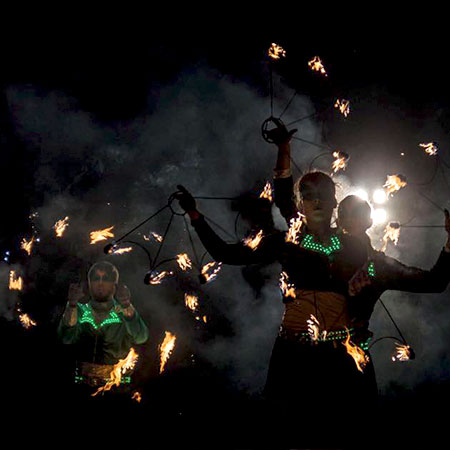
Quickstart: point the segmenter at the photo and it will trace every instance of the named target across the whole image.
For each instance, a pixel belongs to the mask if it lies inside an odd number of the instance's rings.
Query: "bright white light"
[[[387,198],[385,190],[381,189],[378,189],[373,192],[373,201],[378,204],[381,204],[386,202]]]
[[[367,201],[369,197],[367,191],[361,188],[359,188],[352,194],[361,198],[362,200]]]
[[[379,224],[385,223],[387,220],[387,213],[385,209],[379,208],[377,209],[373,209],[371,215],[374,225]]]

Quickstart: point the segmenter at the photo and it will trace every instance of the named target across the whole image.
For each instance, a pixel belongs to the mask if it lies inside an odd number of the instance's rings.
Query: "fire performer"
[[[95,386],[104,385],[109,378],[115,364],[121,359],[125,358],[133,346],[145,343],[148,339],[149,333],[147,326],[132,304],[130,290],[125,285],[119,284],[119,274],[117,268],[109,262],[104,261],[93,264],[88,273],[89,298],[87,303],[81,303],[86,297],[81,284],[71,284],[69,288],[67,306],[58,326],[58,334],[63,344],[75,345],[77,362],[75,382]],[[123,382],[128,382],[129,378],[124,378]]]

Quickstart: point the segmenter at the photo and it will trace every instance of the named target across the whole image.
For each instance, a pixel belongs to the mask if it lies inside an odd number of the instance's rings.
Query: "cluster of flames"
[[[365,353],[361,348],[354,344],[350,340],[350,333],[348,329],[346,329],[347,335],[345,342],[342,343],[346,348],[347,352],[354,360],[358,370],[362,373],[366,364],[370,361],[369,356],[365,354]]]
[[[256,235],[247,237],[243,241],[243,245],[247,246],[253,250],[257,249],[263,237],[263,230],[260,230]]]
[[[400,361],[404,362],[405,361],[409,361],[411,357],[411,347],[407,345],[396,344],[397,348],[396,347],[397,354],[394,356],[392,356],[392,361]]]
[[[198,307],[198,297],[195,295],[185,293],[185,306],[193,312],[196,312]],[[204,315],[201,319],[200,316],[196,316],[196,320],[203,320],[204,323],[208,322],[207,321],[207,317]]]
[[[429,142],[431,143],[424,143],[418,144],[423,148],[424,148],[426,153],[431,156],[437,155],[438,149],[435,143],[433,142]]]
[[[19,315],[19,319],[24,328],[29,329],[33,326],[35,326],[38,324],[32,320],[27,313],[23,313]]]
[[[308,66],[314,71],[317,71],[326,76],[327,76],[327,73],[322,63],[321,59],[317,56],[316,55],[313,59],[308,62]]]
[[[275,60],[277,60],[281,58],[286,56],[286,51],[280,46],[275,43],[272,43],[270,49],[269,47],[268,53],[269,57]]]
[[[268,199],[271,203],[273,200],[273,190],[270,182],[267,182],[263,190],[260,194],[259,198],[261,198]]]
[[[208,263],[203,266],[201,270],[201,274],[207,283],[213,281],[216,277],[222,266],[222,262],[217,262],[211,261],[213,262]]]
[[[334,106],[346,117],[349,115],[350,111],[350,102],[349,100],[341,99],[343,100],[337,99]]]
[[[294,299],[296,298],[296,289],[294,284],[290,283],[289,282],[289,278],[286,272],[282,271],[284,272],[281,272],[281,276],[279,282],[279,284],[283,297],[287,298],[290,297]]]
[[[90,244],[95,244],[101,241],[106,240],[109,238],[113,238],[114,234],[111,232],[114,227],[115,226],[111,226],[111,227],[104,229],[90,232],[90,237],[91,241]]]
[[[165,366],[175,346],[176,338],[176,336],[171,333],[167,331],[165,333],[165,337],[161,345],[160,346],[160,375],[164,370]]]
[[[383,244],[381,250],[383,252],[385,252],[387,248],[388,242],[391,241],[397,246],[400,234],[400,224],[397,222],[391,222],[386,226],[385,231],[385,233],[382,239]]]
[[[67,215],[65,218],[57,221],[53,227],[53,228],[55,231],[57,237],[60,238],[62,237],[64,232],[68,226],[69,224],[69,218]]]
[[[311,340],[315,342],[321,340],[325,340],[327,335],[327,330],[322,330],[324,331],[320,332],[320,324],[318,320],[315,316],[311,314],[309,319],[307,320],[308,330]]]
[[[332,170],[333,168],[334,173],[336,173],[340,170],[345,170],[347,163],[349,159],[349,155],[343,152],[339,151],[334,151],[333,154],[333,158],[334,156],[335,160],[332,165]]]
[[[22,239],[20,247],[29,255],[31,255],[32,248],[34,241],[35,243],[35,238],[33,237],[31,237],[31,239],[27,241],[25,238]]]
[[[186,253],[182,253],[177,255],[177,262],[180,268],[184,271],[185,271],[192,268],[192,263],[189,257]]]
[[[300,213],[299,212],[296,218],[294,218],[290,219],[290,224],[285,240],[286,242],[290,242],[298,245],[299,243],[300,234],[304,216]]]
[[[393,195],[394,192],[399,191],[399,190],[407,185],[406,178],[402,175],[398,174],[396,175],[388,175],[387,178],[386,183],[382,186],[386,188],[386,190],[385,188],[387,194],[389,194]]]
[[[21,291],[23,288],[23,281],[22,277],[16,275],[16,272],[13,270],[11,270],[9,276],[9,290],[17,290]]]

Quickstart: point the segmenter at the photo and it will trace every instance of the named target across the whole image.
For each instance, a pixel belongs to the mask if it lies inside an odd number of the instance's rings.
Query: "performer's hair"
[[[295,201],[299,206],[301,203],[301,192],[305,187],[305,183],[317,183],[321,182],[327,184],[330,188],[330,190],[335,197],[336,193],[336,184],[330,176],[324,172],[318,170],[314,170],[303,174],[300,178],[295,184],[294,189],[294,193]]]
[[[90,282],[93,277],[96,270],[100,270],[106,272],[107,275],[108,273],[109,278],[115,282],[113,283],[117,283],[119,279],[119,274],[118,270],[114,265],[109,262],[105,261],[99,261],[101,262],[94,263],[89,270],[88,275],[88,279]]]
[[[354,195],[348,195],[339,203],[338,208],[338,220],[345,216],[344,207],[352,205],[352,215],[356,215],[360,217],[365,218],[367,222],[367,229],[371,226],[372,222],[371,215],[371,207],[369,203],[358,196]]]

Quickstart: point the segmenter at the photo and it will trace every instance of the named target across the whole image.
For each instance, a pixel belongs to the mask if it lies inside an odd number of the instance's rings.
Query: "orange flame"
[[[325,69],[320,58],[317,56],[316,55],[313,59],[308,62],[308,66],[314,71],[317,71],[326,76],[327,76],[326,70]]]
[[[215,262],[213,261],[203,266],[201,272],[206,282],[210,282],[214,280],[216,277],[222,266],[222,262]]]
[[[396,355],[392,357],[392,361],[406,361],[410,360],[411,353],[410,348],[410,346],[406,345],[404,345],[396,344],[397,348],[396,349],[397,353]]]
[[[346,327],[347,335],[346,341],[342,344],[346,347],[348,353],[354,360],[358,370],[363,373],[363,369],[369,361],[369,357],[364,352],[361,348],[350,342],[350,332]]]
[[[151,232],[152,237],[158,242],[161,243],[163,241],[163,237],[158,234],[154,232]]]
[[[131,252],[133,249],[133,247],[132,247],[114,248],[114,247],[110,250],[110,254],[111,253],[115,255],[120,255],[122,254]]]
[[[132,399],[137,401],[139,403],[141,402],[142,398],[141,394],[137,391],[133,393],[132,398]]]
[[[382,186],[386,188],[386,193],[391,195],[395,192],[399,190],[407,185],[406,179],[401,175],[388,175],[387,178],[386,183]]]
[[[192,311],[196,311],[196,310],[198,306],[198,297],[194,295],[192,295],[185,293],[185,305]]]
[[[90,244],[95,244],[100,241],[107,240],[107,238],[115,237],[114,236],[114,235],[111,231],[114,227],[115,226],[111,226],[111,227],[101,230],[90,232],[90,238],[91,240]]]
[[[185,271],[188,269],[192,268],[192,263],[190,259],[186,253],[182,253],[177,255],[177,262],[180,268],[184,271]]]
[[[243,244],[251,248],[252,250],[256,250],[260,243],[263,237],[263,230],[260,230],[255,236],[251,237],[251,236],[244,239]]]
[[[207,323],[207,317],[205,314],[202,318],[203,322],[206,323]]]
[[[62,237],[65,230],[69,224],[68,221],[69,221],[69,217],[67,215],[65,218],[57,221],[53,227],[53,228],[55,231],[57,237]]]
[[[286,242],[290,242],[294,244],[299,244],[298,240],[300,236],[299,236],[303,222],[303,217],[305,216],[300,213],[298,213],[297,218],[294,218],[290,219],[290,226],[285,239]]]
[[[263,190],[260,194],[259,198],[263,198],[268,199],[271,203],[273,200],[273,192],[272,187],[270,182],[267,182]]]
[[[118,363],[114,365],[114,367],[110,374],[110,379],[106,382],[105,386],[100,387],[92,396],[95,396],[101,392],[105,391],[109,391],[114,385],[119,386],[121,381],[122,375],[134,368],[138,358],[138,354],[135,352],[134,348],[131,348],[126,358],[118,361]]]
[[[341,99],[343,100],[337,99],[334,106],[346,117],[349,115],[350,111],[350,102],[349,100]]]
[[[311,314],[310,317],[311,318],[307,320],[308,328],[308,332],[312,341],[325,340],[325,339],[327,335],[327,330],[323,330],[320,334],[320,324],[318,320],[315,316]]]
[[[14,270],[11,270],[9,276],[9,290],[17,290],[21,291],[23,288],[23,281],[22,277],[19,276],[18,275],[16,279],[16,274]]]
[[[339,170],[345,170],[349,157],[346,153],[338,151],[334,151],[333,154],[333,158],[334,156],[335,160],[332,165],[333,170],[336,174]]]
[[[435,143],[431,142],[432,143],[423,143],[419,144],[420,146],[424,148],[426,153],[431,156],[437,155],[438,149]]]
[[[286,56],[286,51],[280,46],[274,43],[272,43],[271,46],[268,51],[268,54],[272,59],[277,60],[281,58]]]
[[[21,248],[26,251],[28,255],[31,255],[32,248],[34,241],[35,243],[35,238],[33,237],[28,241],[24,238],[22,239],[21,244]]]
[[[398,243],[400,232],[400,226],[401,225],[396,222],[392,222],[387,225],[385,229],[385,233],[382,239],[383,244],[381,249],[382,253],[386,251],[389,240],[393,242],[396,246]]]
[[[163,271],[159,273],[157,272],[155,272],[151,277],[149,283],[153,285],[157,285],[161,284],[164,279],[169,276],[173,275],[173,272],[167,271]]]
[[[32,326],[36,326],[37,324],[28,316],[29,315],[24,313],[19,315],[19,319],[23,326],[27,329],[31,328]]]
[[[160,372],[161,374],[164,370],[165,366],[175,346],[176,336],[171,334],[170,332],[166,331],[165,333],[165,337],[162,344],[160,346]]]
[[[287,274],[283,271],[280,278],[279,283],[280,288],[284,297],[290,297],[295,299],[296,297],[296,290],[294,285],[290,283],[289,284],[289,279]]]

